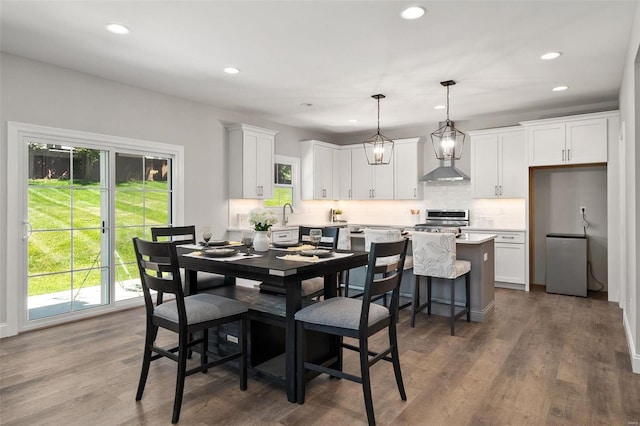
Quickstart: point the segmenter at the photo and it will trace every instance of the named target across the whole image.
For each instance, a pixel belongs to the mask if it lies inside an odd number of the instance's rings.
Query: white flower
[[[263,208],[252,209],[249,213],[249,220],[250,224],[254,225],[254,229],[257,231],[268,231],[271,226],[277,223],[278,219],[276,215],[270,210]]]

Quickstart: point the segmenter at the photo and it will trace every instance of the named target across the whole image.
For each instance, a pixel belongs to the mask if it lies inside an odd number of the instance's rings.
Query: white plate
[[[314,250],[304,250],[299,253],[300,255],[305,256],[310,256],[308,257],[316,256],[320,258],[332,256],[334,254],[333,250],[323,249],[316,249]]]
[[[231,256],[237,253],[237,249],[227,248],[215,248],[211,249],[206,249],[202,251],[204,256],[211,257],[226,257]]]

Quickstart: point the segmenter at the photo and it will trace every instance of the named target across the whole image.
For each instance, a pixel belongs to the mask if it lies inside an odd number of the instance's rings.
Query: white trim
[[[0,338],[14,335],[21,331],[49,325],[55,320],[35,321],[28,323],[25,318],[21,318],[21,312],[25,312],[26,294],[26,286],[20,283],[25,283],[26,256],[16,249],[24,246],[22,234],[24,230],[25,192],[23,187],[18,185],[20,176],[24,176],[28,166],[22,141],[26,137],[53,140],[57,139],[80,146],[85,146],[143,155],[154,153],[171,156],[173,160],[172,181],[172,223],[181,224],[184,219],[184,148],[178,145],[57,128],[8,121],[7,172],[8,183],[13,178],[14,185],[7,185],[7,199],[12,203],[7,203],[6,246],[15,249],[7,251],[7,265],[5,279],[7,287],[7,297],[5,303],[8,322],[0,325]],[[117,307],[113,298],[109,306],[94,309],[96,315],[136,306],[141,302],[119,301]],[[76,317],[72,314],[65,318],[72,320],[89,315],[83,312]]]
[[[623,310],[623,327],[625,331],[629,351],[632,370],[635,374],[640,374],[640,354],[637,349],[633,336],[632,330],[627,316],[628,310]]]
[[[300,166],[300,158],[276,154],[274,157],[274,164],[278,163],[283,164],[292,164],[292,183],[291,185],[293,188],[292,200],[293,208],[301,208]],[[282,207],[266,207],[272,209],[278,209],[279,212]]]

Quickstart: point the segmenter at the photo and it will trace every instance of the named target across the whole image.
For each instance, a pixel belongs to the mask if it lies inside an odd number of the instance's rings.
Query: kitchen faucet
[[[293,214],[293,209],[291,204],[289,203],[285,203],[283,206],[283,226],[286,226],[288,222],[288,220],[286,216],[286,207],[289,206],[291,214],[292,212]]]

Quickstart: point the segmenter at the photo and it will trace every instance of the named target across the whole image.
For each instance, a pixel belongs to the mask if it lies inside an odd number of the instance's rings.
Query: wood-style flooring
[[[402,311],[398,326],[402,369],[408,400],[401,402],[393,376],[392,365],[383,361],[372,368],[373,397],[376,416],[379,425],[524,425],[555,424],[578,425],[637,425],[640,420],[640,375],[632,374],[620,309],[599,295],[586,298],[496,289],[496,311],[485,324],[457,322],[456,336],[450,337],[447,319],[419,314],[415,329],[408,327],[409,310]],[[144,337],[144,312],[141,308],[27,333],[0,341],[0,425],[170,425],[177,366],[169,359],[153,362],[142,402],[135,401]],[[349,425],[367,424],[360,385],[344,380],[331,380],[322,376],[309,383],[305,405],[288,403],[283,389],[262,379],[250,377],[248,391],[240,392],[236,370],[227,367],[210,369],[207,374],[196,374],[187,378],[180,425]],[[357,372],[357,354],[345,351],[345,370]],[[168,339],[174,334],[168,333],[161,338]]]

